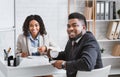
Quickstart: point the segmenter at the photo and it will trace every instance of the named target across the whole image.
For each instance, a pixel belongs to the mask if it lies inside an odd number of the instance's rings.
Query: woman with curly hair
[[[51,42],[48,35],[47,34],[44,23],[42,19],[39,15],[31,15],[27,17],[24,22],[23,27],[23,34],[20,34],[18,37],[17,44],[17,48],[16,53],[20,53],[22,57],[33,56],[38,56],[42,54],[48,50],[50,49],[55,50],[56,50],[60,47],[56,47],[56,45]],[[48,75],[50,76],[43,76],[46,77],[52,77],[52,75]]]

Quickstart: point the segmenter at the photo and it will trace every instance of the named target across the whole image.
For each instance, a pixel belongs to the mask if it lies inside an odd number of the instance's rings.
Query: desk
[[[49,64],[48,58],[47,58],[44,56],[30,56],[30,58],[22,58],[19,66],[15,67],[5,65],[8,63],[2,59],[0,59],[0,70],[4,75],[6,77],[23,77],[24,75],[24,77],[39,76],[48,75],[52,74],[56,74],[65,73],[65,70],[60,70],[56,68],[54,68],[51,64],[50,62]]]

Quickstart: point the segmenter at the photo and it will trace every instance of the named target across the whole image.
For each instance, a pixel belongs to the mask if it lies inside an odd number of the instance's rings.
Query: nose
[[[72,26],[67,29],[72,30],[73,30],[73,27]]]
[[[33,26],[33,30],[34,29],[37,27]]]

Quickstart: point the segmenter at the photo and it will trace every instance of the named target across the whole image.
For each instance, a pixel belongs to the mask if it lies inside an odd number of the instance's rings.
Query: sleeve
[[[53,51],[52,52],[51,50],[50,55],[52,58],[57,58],[59,54],[59,52]]]
[[[19,35],[17,41],[17,47],[15,53],[19,53],[22,52],[21,41],[21,35]]]
[[[57,58],[54,59],[58,60],[65,60],[66,62],[66,52],[65,51],[61,51],[61,53],[60,51],[57,57]]]

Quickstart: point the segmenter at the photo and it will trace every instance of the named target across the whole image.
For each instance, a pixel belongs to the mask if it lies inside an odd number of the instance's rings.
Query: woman
[[[17,45],[17,49],[16,53],[21,53],[22,58],[23,57],[26,57],[30,55],[33,56],[37,55],[37,56],[42,54],[42,52],[45,52],[49,49],[56,50],[59,48],[57,47],[53,44],[54,43],[50,41],[49,36],[48,36],[46,31],[45,28],[44,23],[42,19],[39,15],[31,15],[27,17],[23,25],[23,34],[20,34],[18,38]],[[48,76],[44,76],[47,77],[52,77],[52,75]]]

